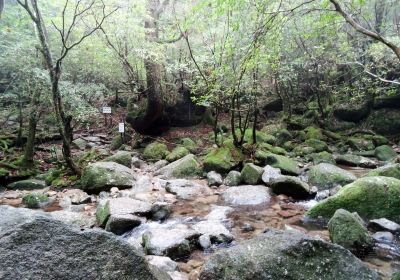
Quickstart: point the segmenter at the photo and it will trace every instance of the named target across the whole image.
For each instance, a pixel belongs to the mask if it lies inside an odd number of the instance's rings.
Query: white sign
[[[124,127],[124,123],[119,123],[119,133],[123,133],[125,129]]]
[[[102,110],[103,113],[106,114],[111,114],[111,107],[103,107]]]

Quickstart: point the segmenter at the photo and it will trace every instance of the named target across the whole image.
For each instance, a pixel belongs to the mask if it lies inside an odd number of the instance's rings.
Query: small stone
[[[261,181],[261,175],[262,177],[264,171],[263,168],[259,167],[252,163],[246,163],[243,168],[241,172],[241,178],[242,182],[243,182],[250,185],[254,185]]]
[[[281,171],[279,168],[275,168],[271,166],[268,165],[263,168],[264,171],[262,175],[262,181],[268,185],[271,181],[271,179],[274,179],[279,177],[280,175],[281,177]]]
[[[210,236],[208,235],[201,235],[199,238],[199,242],[200,246],[204,249],[207,249],[211,247],[211,243]]]
[[[109,231],[115,234],[120,235],[138,226],[142,223],[143,219],[140,218],[131,214],[119,214],[115,215],[111,215],[108,220],[106,225],[105,228],[106,231]]]
[[[178,267],[177,263],[169,258],[170,257],[161,256],[149,255],[145,257],[149,263],[157,267],[163,271],[170,272],[176,271]]]
[[[211,186],[220,186],[223,182],[222,176],[218,173],[214,171],[211,171],[207,173],[207,177],[208,185]]]
[[[376,233],[371,236],[377,241],[380,242],[392,242],[394,239],[394,235],[390,232],[376,232]]]
[[[241,173],[237,171],[231,170],[227,175],[223,183],[227,186],[238,186],[241,182]]]

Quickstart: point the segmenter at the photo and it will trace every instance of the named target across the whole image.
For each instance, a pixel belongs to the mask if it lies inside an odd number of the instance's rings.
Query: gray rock
[[[241,173],[233,170],[229,172],[224,180],[224,185],[231,186],[238,186],[241,182]]]
[[[79,189],[69,189],[71,190],[67,190],[64,194],[64,197],[68,197],[70,200],[72,204],[77,205],[81,204],[90,203],[91,201],[91,196],[90,196],[85,192]]]
[[[232,205],[255,205],[269,202],[271,198],[270,190],[264,186],[260,185],[254,185],[256,186],[248,185],[243,185],[236,187],[232,187],[228,189],[223,192],[222,196],[225,202]]]
[[[105,191],[109,190],[113,187],[117,187],[121,189],[131,188],[134,182],[134,178],[133,173],[131,169],[123,165],[113,162],[97,162],[87,166],[83,171],[81,179],[81,185],[83,190],[89,193],[98,193],[101,191]]]
[[[271,166],[268,165],[264,167],[264,171],[261,178],[264,183],[268,185],[272,179],[279,178],[277,177],[281,176],[281,171],[279,168],[275,168]]]
[[[380,279],[377,273],[365,265],[348,251],[339,246],[305,235],[296,231],[289,231],[269,230],[269,231],[250,240],[245,241],[237,246],[220,251],[210,257],[205,264],[199,278],[201,280],[263,280],[267,279],[272,280],[292,279],[305,280],[318,280],[322,279],[331,280],[376,280]]]
[[[176,271],[178,268],[178,266],[176,262],[172,260],[168,257],[162,256],[149,255],[145,257],[149,263],[163,271],[169,272]]]
[[[80,150],[84,150],[86,147],[87,143],[84,139],[80,138],[76,138],[78,139],[73,140],[71,144],[72,144],[72,147]]]
[[[105,228],[105,230],[111,232],[115,234],[120,235],[140,225],[145,219],[136,216],[131,214],[114,214],[116,215],[111,215],[107,221]]]
[[[97,206],[96,215],[96,219],[100,226],[105,226],[107,221],[111,215],[124,215],[128,214],[139,215],[145,215],[151,213],[152,205],[149,203],[134,199],[125,197],[121,197],[119,198],[115,198],[107,200],[100,201],[99,205]]]
[[[131,165],[136,168],[144,168],[146,166],[146,162],[142,160],[138,157],[137,156],[133,156],[132,159]]]
[[[234,209],[232,207],[224,206],[212,205],[211,207],[211,211],[205,218],[210,221],[223,221],[227,219],[227,215],[232,212],[233,212]]]
[[[65,223],[84,228],[92,228],[95,224],[96,222],[94,217],[86,215],[86,214],[78,212],[73,212],[65,210],[59,210],[61,211],[57,211],[49,212],[49,216],[55,219]]]
[[[98,230],[88,230],[82,231],[78,228],[73,227],[52,219],[10,207],[11,208],[0,207],[0,215],[2,219],[0,234],[0,273],[2,279],[110,279],[136,279],[151,280],[155,279],[164,280],[171,279],[167,274],[148,264],[144,257],[134,247],[104,231]],[[7,222],[5,224],[3,216]]]
[[[147,232],[143,234],[142,238],[145,251],[147,254],[156,255],[161,255],[168,256],[173,259],[174,259],[186,256],[193,250],[195,249],[199,235],[199,233],[189,228],[186,225],[180,224],[179,225],[175,225],[171,228],[151,228]]]
[[[211,171],[207,173],[207,177],[208,185],[211,186],[220,186],[223,182],[222,176],[218,173],[214,171]]]
[[[311,167],[308,173],[309,183],[318,187],[318,190],[324,190],[329,189],[338,185],[345,185],[351,183],[357,179],[355,175],[350,172],[331,164],[325,163],[321,163],[317,165],[312,167]]]
[[[189,199],[202,194],[209,195],[211,194],[211,190],[207,187],[196,182],[184,179],[174,179],[176,180],[171,180],[167,181],[166,188],[167,191],[173,194],[177,195],[178,198],[185,199]]]
[[[104,161],[109,162],[115,162],[119,164],[123,165],[129,168],[132,166],[132,157],[130,152],[126,151],[118,151],[117,153],[108,157],[104,159]]]
[[[396,232],[400,231],[400,225],[396,223],[385,218],[382,218],[378,219],[374,219],[369,222],[368,227],[377,230],[383,230],[392,232]]]
[[[390,232],[385,232],[379,231],[381,232],[377,232],[374,234],[372,236],[373,239],[379,242],[393,242],[394,238],[394,235]]]
[[[271,189],[277,194],[284,194],[292,197],[298,199],[304,199],[310,197],[311,193],[310,186],[306,183],[302,181],[298,178],[293,176],[281,176],[279,177],[271,180],[270,185]]]
[[[206,249],[210,248],[212,244],[211,245],[211,240],[209,235],[201,235],[199,238],[199,242],[200,246],[204,249]]]
[[[349,154],[345,154],[347,155],[339,155],[335,157],[335,159],[336,163],[345,165],[350,166],[355,166],[369,168],[374,168],[377,166],[377,162],[369,158],[357,155]]]
[[[194,227],[192,228],[203,235],[209,236],[211,243],[222,243],[226,242],[227,243],[232,241],[233,240],[233,236],[229,231],[221,222],[217,221],[202,221],[192,226]]]

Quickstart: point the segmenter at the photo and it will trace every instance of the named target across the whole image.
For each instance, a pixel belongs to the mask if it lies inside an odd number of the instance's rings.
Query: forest
[[[0,0],[0,279],[257,280],[400,280],[400,0],[17,0]]]

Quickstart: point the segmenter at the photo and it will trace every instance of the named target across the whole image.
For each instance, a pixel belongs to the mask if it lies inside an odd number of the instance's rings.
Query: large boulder
[[[223,192],[222,196],[225,202],[232,205],[256,205],[270,202],[271,196],[269,189],[264,186],[260,185],[250,186],[252,185],[242,185],[244,186],[231,187]]]
[[[111,234],[101,230],[82,230],[52,219],[46,216],[21,210],[16,208],[0,206],[0,215],[2,219],[0,227],[0,272],[2,279],[124,279],[152,279],[166,280],[171,278],[163,272],[148,264],[143,255],[132,246],[124,241],[115,237]]]
[[[293,176],[279,176],[279,177],[271,179],[270,184],[269,184],[274,193],[279,194],[284,194],[292,197],[298,199],[305,199],[310,197],[311,193],[311,191],[309,185],[298,178]]]
[[[317,165],[312,167],[311,167],[308,173],[309,181],[310,184],[318,187],[319,190],[323,190],[331,188],[340,185],[345,185],[351,183],[357,179],[355,175],[350,172],[331,164],[327,163],[321,163]]]
[[[241,181],[245,183],[245,184],[254,185],[260,182],[261,178],[262,175],[264,171],[262,167],[257,166],[252,163],[246,163],[243,168],[241,172]]]
[[[289,279],[308,280],[318,280],[322,279],[331,280],[374,280],[380,279],[377,273],[365,265],[348,251],[340,246],[328,243],[319,239],[313,238],[296,231],[280,231],[271,229],[265,233],[234,247],[220,251],[209,258],[206,262],[200,274],[199,280],[262,280],[266,279],[273,280]]]
[[[331,240],[334,243],[340,245],[358,255],[362,255],[370,251],[374,245],[373,238],[369,234],[367,229],[364,224],[364,223],[357,213],[351,213],[343,209],[338,209],[330,220],[329,219],[328,228]]]
[[[110,156],[103,160],[103,161],[110,162],[115,162],[119,164],[123,165],[129,168],[131,167],[132,163],[132,156],[130,152],[126,151],[119,151],[115,154]]]
[[[351,104],[350,106],[347,104],[342,104],[336,108],[335,108],[333,112],[335,117],[343,121],[356,122],[358,122],[368,117],[368,116],[370,112],[370,107],[368,103],[369,102],[361,102],[357,104]]]
[[[266,152],[262,151],[257,151],[255,157],[265,165],[269,165],[273,167],[278,168],[282,171],[283,174],[290,175],[299,175],[301,172],[296,161],[284,156]]]
[[[375,157],[380,160],[383,161],[388,161],[393,159],[397,157],[397,153],[393,150],[393,148],[387,145],[383,145],[378,147],[375,149]]]
[[[26,180],[18,181],[7,185],[7,188],[13,190],[27,190],[42,189],[46,187],[46,185],[45,181],[38,180],[34,179],[28,179]]]
[[[228,173],[232,169],[239,164],[242,158],[242,153],[238,149],[231,147],[220,147],[213,150],[209,153],[206,156],[203,163],[205,172],[214,171],[221,173]]]
[[[400,164],[396,163],[398,164],[390,164],[380,167],[369,172],[365,175],[366,177],[379,176],[392,177],[398,179],[400,179]]]
[[[200,165],[196,157],[192,154],[188,154],[182,158],[171,163],[161,168],[155,172],[155,175],[159,175],[165,178],[180,178],[193,177],[199,174],[201,170]]]
[[[98,193],[102,191],[108,191],[113,187],[117,187],[121,189],[131,188],[134,182],[134,178],[133,173],[131,169],[123,165],[113,162],[97,162],[87,166],[83,171],[81,179],[81,188],[85,191],[89,193]]]
[[[362,217],[367,219],[386,218],[394,221],[398,223],[400,222],[400,180],[394,178],[377,176],[378,177],[367,177],[361,178],[354,182],[345,186],[334,195],[318,203],[307,212],[307,215],[313,218],[323,217],[325,218],[329,218],[333,216],[336,210],[341,209],[341,208],[351,212],[356,212]]]

